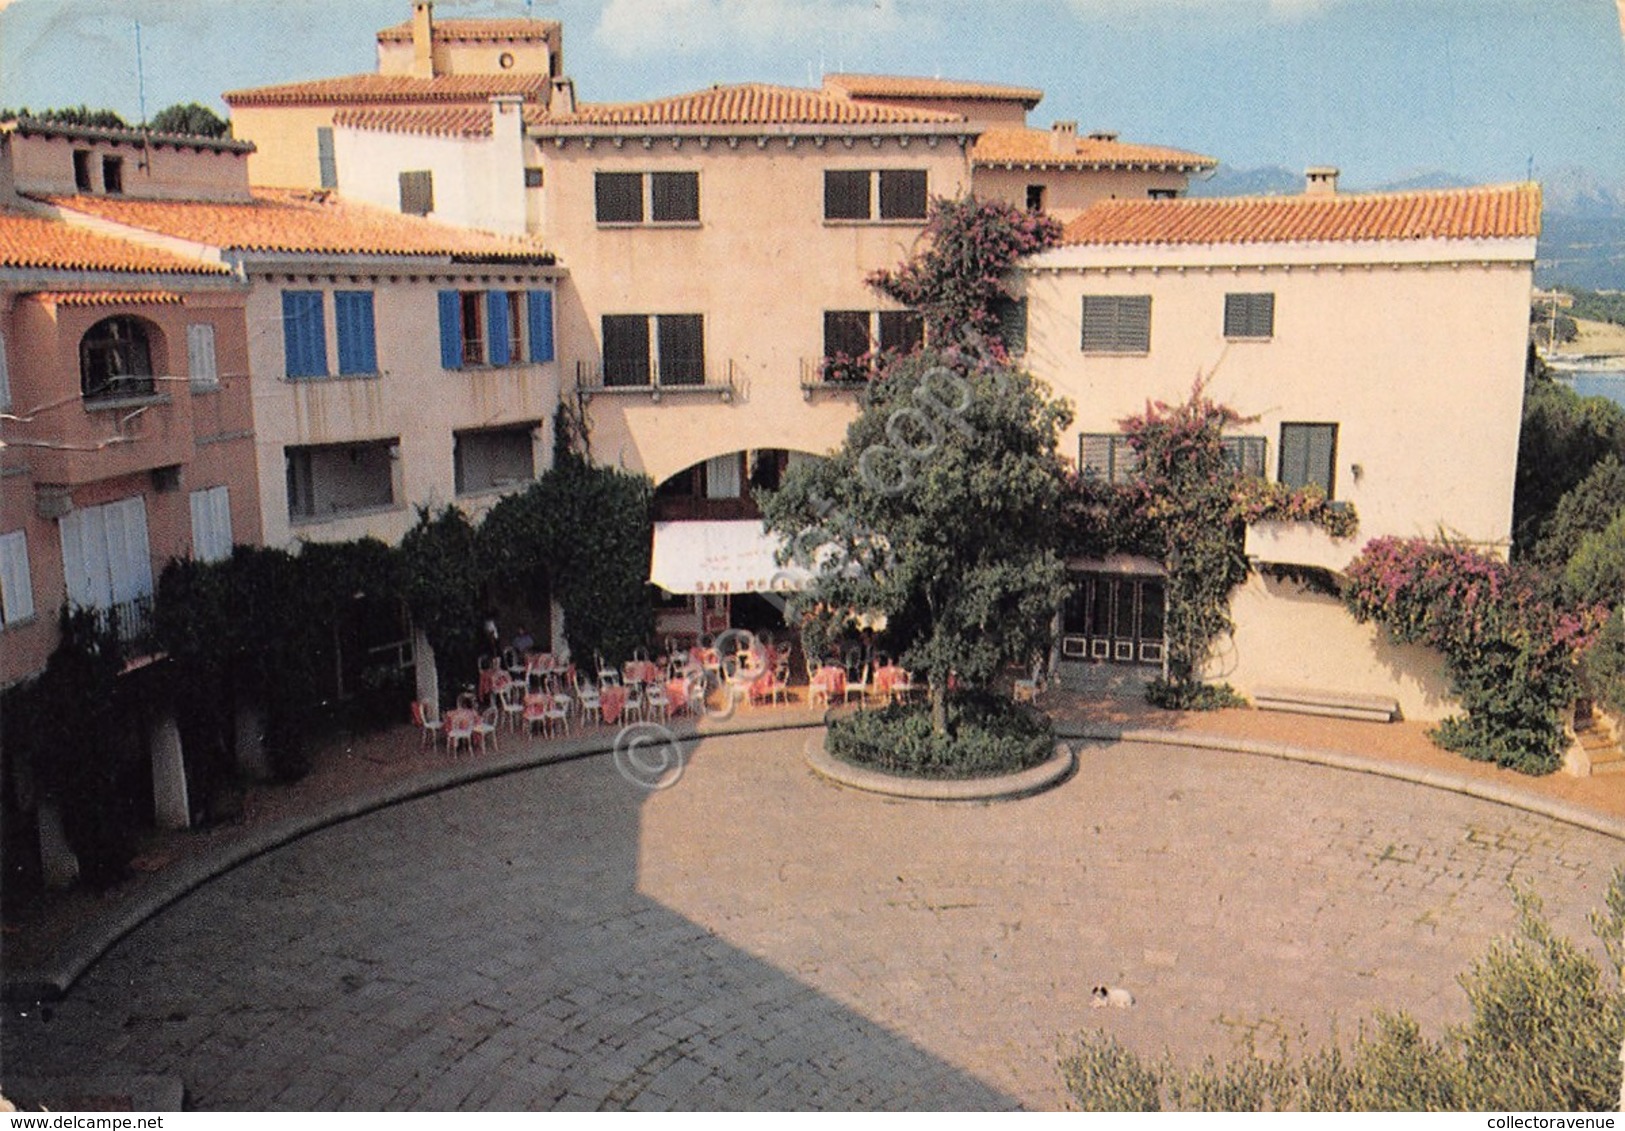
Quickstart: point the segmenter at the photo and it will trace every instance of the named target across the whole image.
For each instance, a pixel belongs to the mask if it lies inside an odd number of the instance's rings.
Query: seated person
[[[520,627],[512,642],[512,649],[521,655],[527,655],[534,650],[535,642],[534,638],[525,627]]]

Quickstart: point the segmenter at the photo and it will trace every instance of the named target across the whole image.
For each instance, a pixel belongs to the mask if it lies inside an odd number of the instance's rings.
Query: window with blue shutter
[[[368,291],[334,291],[335,320],[340,374],[373,374],[378,372],[374,318],[373,292]]]
[[[487,325],[491,328],[489,347],[489,363],[494,366],[504,366],[509,364],[511,343],[507,330],[509,323],[509,295],[502,291],[491,291],[486,294],[487,304]]]
[[[327,374],[323,294],[319,291],[283,291],[283,312],[286,376],[290,378],[323,377]]]
[[[463,361],[462,328],[460,303],[462,298],[456,290],[441,290],[438,295],[441,354],[441,364],[444,369],[461,369]]]
[[[554,360],[554,336],[552,292],[544,290],[535,290],[528,293],[527,310],[530,354],[528,359],[533,362],[549,362]]]

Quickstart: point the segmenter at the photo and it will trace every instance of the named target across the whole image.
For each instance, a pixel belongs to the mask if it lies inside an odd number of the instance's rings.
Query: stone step
[[[1587,752],[1592,774],[1625,773],[1625,751],[1616,744],[1607,748]]]
[[[1391,722],[1400,715],[1398,702],[1390,697],[1301,688],[1259,687],[1252,690],[1251,698],[1254,706],[1261,710],[1271,710],[1368,721]]]

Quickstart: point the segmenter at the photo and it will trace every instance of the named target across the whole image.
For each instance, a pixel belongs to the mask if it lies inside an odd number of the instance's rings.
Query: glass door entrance
[[[1106,573],[1073,573],[1072,590],[1063,608],[1062,658],[1068,660],[1090,660],[1117,663],[1159,664],[1163,661],[1165,594],[1162,577]]]

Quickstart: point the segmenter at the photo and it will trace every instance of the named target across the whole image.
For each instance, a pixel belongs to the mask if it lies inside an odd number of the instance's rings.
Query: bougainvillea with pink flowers
[[[872,272],[866,280],[869,286],[924,315],[928,340],[944,347],[973,336],[985,339],[993,350],[1002,351],[998,315],[1002,303],[1012,297],[1009,287],[1010,271],[1018,260],[1053,247],[1060,239],[1061,224],[1045,213],[1023,210],[1004,202],[967,196],[956,199],[936,197],[931,203],[924,235],[925,247],[897,268]]]
[[[1511,566],[1466,546],[1443,541],[1386,537],[1370,541],[1348,570],[1344,601],[1358,620],[1379,622],[1398,641],[1427,644],[1442,653],[1465,714],[1447,719],[1431,733],[1435,741],[1466,756],[1533,774],[1549,773],[1560,766],[1565,741],[1561,713],[1578,691],[1578,660],[1601,628],[1604,610],[1590,607],[1569,607],[1555,587],[1532,570]]]

